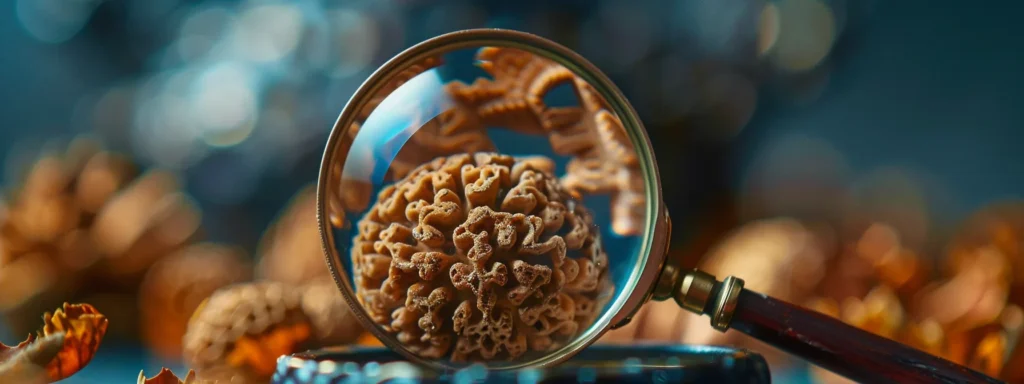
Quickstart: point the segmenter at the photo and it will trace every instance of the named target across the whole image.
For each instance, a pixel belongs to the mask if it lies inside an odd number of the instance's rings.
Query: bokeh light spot
[[[220,63],[211,67],[198,77],[194,97],[191,101],[193,114],[197,120],[197,125],[201,131],[201,137],[208,145],[217,147],[232,146],[245,140],[251,134],[256,118],[256,98],[252,76],[244,66],[236,63]]]
[[[214,47],[226,28],[232,20],[232,15],[226,8],[216,6],[192,10],[182,23],[179,29],[179,38],[175,45],[178,53],[183,60],[195,60],[206,54]]]
[[[835,37],[836,30],[835,19],[830,7],[819,0],[782,0],[777,4],[778,20],[778,34],[771,53],[774,64],[781,69],[789,71],[800,72],[812,69],[819,65],[825,58],[831,50]]]
[[[24,30],[37,40],[46,43],[63,43],[78,34],[101,1],[95,0],[64,1],[59,0],[16,0],[15,7],[16,16]]]
[[[358,11],[340,8],[327,11],[327,17],[331,35],[330,42],[330,49],[332,56],[329,61],[332,77],[347,77],[367,68],[372,62],[379,48],[381,38],[378,23],[371,17]]]
[[[298,45],[302,30],[303,18],[299,9],[294,5],[280,4],[269,4],[254,6],[243,11],[234,28],[233,48],[240,52],[247,59],[258,62],[274,62],[282,59],[293,52]]]
[[[759,18],[757,47],[759,56],[767,54],[774,46],[778,38],[780,25],[779,14],[779,10],[775,3],[768,2],[763,8]]]

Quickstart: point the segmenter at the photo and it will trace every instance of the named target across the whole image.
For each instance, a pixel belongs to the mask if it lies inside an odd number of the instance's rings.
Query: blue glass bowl
[[[614,346],[596,345],[584,350],[566,362],[550,368],[507,371],[490,371],[482,365],[475,365],[456,371],[443,372],[433,371],[405,361],[396,353],[383,348],[355,348],[339,347],[301,353],[280,358],[272,382],[277,384],[394,383],[620,383],[771,383],[769,368],[763,357],[751,351],[711,346],[676,345]]]

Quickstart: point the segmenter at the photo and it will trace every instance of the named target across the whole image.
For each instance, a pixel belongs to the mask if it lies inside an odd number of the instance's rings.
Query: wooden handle
[[[846,324],[835,318],[806,309],[743,288],[739,294],[729,327],[749,335],[831,371],[856,381],[867,383],[1002,383],[1000,381],[968,368]]]

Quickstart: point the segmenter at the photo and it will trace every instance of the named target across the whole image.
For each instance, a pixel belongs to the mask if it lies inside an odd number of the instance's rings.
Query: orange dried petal
[[[47,312],[43,317],[44,323],[43,328],[35,335],[31,335],[23,342],[12,348],[0,343],[0,366],[6,367],[6,363],[24,357],[21,353],[35,353],[28,357],[32,363],[44,368],[50,381],[62,380],[76,373],[89,363],[95,354],[106,332],[108,324],[107,318],[89,304],[65,304],[52,313]],[[55,340],[60,340],[60,347],[52,347],[42,343],[55,343]],[[28,351],[40,351],[40,347],[44,351],[54,351],[45,353]]]
[[[48,313],[44,314],[44,327],[40,332],[40,336],[47,336],[60,333],[65,334],[63,348],[47,366],[47,370],[51,378],[55,381],[64,379],[76,373],[86,366],[95,355],[108,327],[108,319],[89,304],[72,304],[64,303],[62,308],[58,308],[53,314]]]
[[[143,371],[140,372],[137,383],[140,384],[192,384],[197,383],[196,376],[194,370],[189,370],[185,378],[183,379],[178,378],[172,371],[166,368],[162,368],[158,374],[152,378],[146,378]]]

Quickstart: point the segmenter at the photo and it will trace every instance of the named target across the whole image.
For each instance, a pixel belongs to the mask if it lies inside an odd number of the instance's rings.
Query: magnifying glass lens
[[[601,91],[564,65],[566,59],[490,42],[496,45],[451,49],[421,49],[414,60],[401,56],[366,83],[341,116],[325,158],[321,190],[321,214],[328,257],[343,293],[365,322],[384,343],[416,360],[448,367],[477,362],[500,368],[544,364],[571,354],[598,338],[635,288],[649,250],[652,218],[643,161],[630,134]]]

